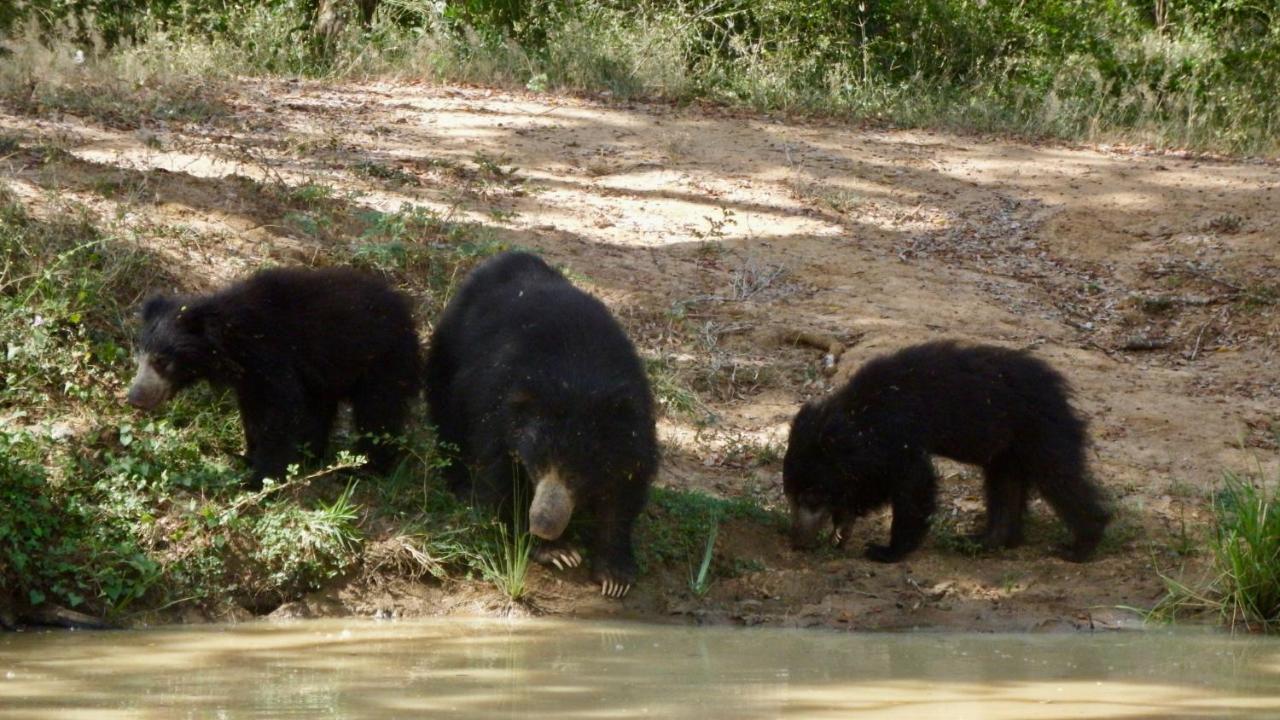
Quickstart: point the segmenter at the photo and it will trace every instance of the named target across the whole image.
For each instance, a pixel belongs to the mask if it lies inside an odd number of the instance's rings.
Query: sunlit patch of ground
[[[582,578],[534,571],[539,610],[661,617],[673,612],[712,621],[853,627],[1104,627],[1126,623],[1118,605],[1148,606],[1161,592],[1156,570],[1183,562],[1167,548],[1205,530],[1207,495],[1225,469],[1277,469],[1280,381],[1275,365],[1280,336],[1280,169],[1274,165],[1092,148],[1025,145],[923,132],[871,132],[842,126],[793,124],[743,114],[413,85],[333,86],[274,82],[249,84],[235,101],[236,121],[214,128],[174,125],[123,133],[78,122],[1,117],[23,150],[0,158],[10,185],[36,215],[71,197],[122,223],[194,287],[213,287],[265,262],[307,262],[325,248],[355,242],[360,212],[412,203],[480,225],[496,243],[537,249],[614,307],[663,382],[658,386],[666,460],[658,483],[779,504],[780,457],[789,417],[801,401],[823,394],[875,354],[941,336],[1034,349],[1070,377],[1094,430],[1094,473],[1115,499],[1120,517],[1099,561],[1079,567],[1046,557],[1058,526],[1041,504],[1034,506],[1043,531],[1024,549],[994,557],[969,557],[949,542],[981,517],[980,479],[950,468],[934,541],[900,566],[875,566],[860,559],[859,546],[888,529],[882,516],[862,521],[847,553],[793,554],[777,529],[729,526],[716,554],[726,572],[704,599],[691,597],[682,572],[654,573],[622,607],[599,600]],[[336,593],[347,609],[428,612],[472,602],[365,595],[349,587]],[[834,341],[832,349],[786,340],[798,331]]]

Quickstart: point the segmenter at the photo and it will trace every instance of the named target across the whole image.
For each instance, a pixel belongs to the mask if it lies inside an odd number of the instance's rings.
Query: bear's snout
[[[830,515],[827,511],[809,509],[793,503],[790,539],[792,548],[798,550],[806,550],[815,547],[818,543],[818,538],[821,530],[829,520]]]
[[[162,398],[153,392],[148,392],[145,388],[141,388],[136,385],[130,388],[126,396],[126,402],[132,407],[147,411],[155,409],[161,403]]]
[[[149,411],[158,407],[167,400],[171,392],[170,383],[156,371],[150,360],[144,356],[139,361],[139,367],[126,396],[126,402],[136,408]]]
[[[573,497],[560,476],[553,470],[538,481],[529,511],[529,532],[534,536],[547,540],[555,540],[561,536],[569,523],[574,507]]]

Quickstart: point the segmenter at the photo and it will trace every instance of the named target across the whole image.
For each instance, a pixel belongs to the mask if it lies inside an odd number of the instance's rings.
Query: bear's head
[[[633,387],[624,386],[594,393],[565,395],[550,388],[520,387],[507,396],[506,416],[513,450],[530,477],[533,491],[528,520],[530,533],[546,540],[558,539],[567,526],[575,507],[582,504],[589,495],[608,494],[617,482],[647,482],[655,469],[652,411],[644,396]]]
[[[127,394],[127,403],[142,410],[154,410],[171,398],[175,393],[207,376],[210,364],[216,355],[206,332],[206,313],[188,298],[169,296],[154,296],[146,301],[141,311],[142,327],[136,352],[137,370]]]
[[[791,512],[791,543],[796,549],[807,549],[817,544],[819,532],[829,523],[838,525],[846,520],[843,499],[847,477],[852,465],[850,455],[856,442],[851,443],[840,409],[826,401],[803,405],[793,420],[783,463],[783,487]]]

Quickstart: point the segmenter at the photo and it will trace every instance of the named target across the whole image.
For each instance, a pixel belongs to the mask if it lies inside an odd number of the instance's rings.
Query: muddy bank
[[[886,514],[862,520],[845,552],[794,553],[777,524],[751,517],[726,520],[716,542],[713,583],[702,598],[689,590],[689,560],[668,557],[651,568],[624,603],[604,600],[581,572],[533,570],[525,614],[868,629],[935,627],[990,630],[1093,629],[1133,625],[1123,606],[1149,607],[1163,592],[1159,572],[1203,573],[1209,494],[1226,470],[1277,471],[1280,262],[1280,167],[1103,147],[1037,146],[924,132],[884,132],[796,123],[706,108],[677,109],[465,88],[247,83],[235,98],[237,132],[181,126],[134,132],[93,126],[74,119],[3,118],[24,143],[56,142],[71,155],[56,171],[23,164],[11,168],[11,188],[37,213],[55,191],[138,227],[137,239],[190,287],[213,287],[265,262],[309,262],[322,246],[347,240],[345,225],[290,225],[237,187],[249,181],[330,187],[354,207],[391,210],[411,202],[483,226],[504,244],[537,250],[611,305],[649,363],[663,414],[661,486],[781,507],[780,460],[788,420],[801,402],[830,390],[871,356],[940,336],[1033,349],[1069,376],[1093,428],[1093,473],[1113,498],[1118,516],[1096,562],[1077,566],[1048,556],[1060,527],[1043,503],[1034,502],[1031,541],[1019,550],[974,558],[959,539],[982,519],[980,478],[970,469],[941,462],[941,509],[928,544],[904,563],[885,566],[862,560],[861,545],[887,536]],[[426,615],[512,612],[508,603],[480,581],[408,579],[391,564],[371,574],[353,569],[321,592],[274,611],[279,615]],[[203,620],[246,616],[225,606],[183,608],[163,619]],[[649,519],[661,525],[671,510],[655,506]],[[374,527],[365,541],[372,549],[382,537]]]

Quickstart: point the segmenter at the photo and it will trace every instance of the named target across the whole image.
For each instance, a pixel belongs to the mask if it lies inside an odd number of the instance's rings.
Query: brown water
[[[308,621],[119,632],[28,633],[0,635],[0,718],[229,718],[252,717],[349,718],[455,717],[602,718],[844,718],[856,713],[858,718],[1280,718],[1280,642],[1220,635],[1151,633],[1080,635],[839,634],[809,631],[716,629],[561,621],[451,620],[420,622]]]

